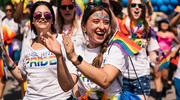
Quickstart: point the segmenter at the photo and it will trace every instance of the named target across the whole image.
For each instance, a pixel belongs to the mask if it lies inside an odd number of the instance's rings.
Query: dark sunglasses
[[[100,6],[102,8],[109,8],[109,4],[102,2],[95,3],[93,2],[88,2],[90,3],[86,3],[86,8],[93,8],[97,6]]]
[[[36,20],[39,20],[42,16],[42,12],[36,12],[38,13],[34,13],[33,16]],[[52,14],[48,12],[44,12],[44,16],[47,21],[48,21],[52,18]]]
[[[11,9],[6,9],[5,12],[9,12],[7,11],[11,12],[14,10]]]
[[[138,5],[139,8],[142,8],[142,4],[132,4],[131,3],[131,7],[136,7],[136,5]]]
[[[67,6],[69,10],[72,10],[74,7],[74,5],[62,5],[59,7],[63,10],[66,10]]]

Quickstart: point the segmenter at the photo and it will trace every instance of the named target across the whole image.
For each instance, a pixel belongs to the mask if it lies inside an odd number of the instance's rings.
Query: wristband
[[[15,69],[16,68],[16,64],[13,62],[14,63],[10,66],[7,66],[9,71],[11,71]]]

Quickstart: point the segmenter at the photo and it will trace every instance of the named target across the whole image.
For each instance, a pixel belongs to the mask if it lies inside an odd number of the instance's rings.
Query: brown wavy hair
[[[144,0],[140,0],[142,5],[142,13],[140,17],[141,20],[143,20],[144,30],[143,30],[145,34],[146,40],[149,41],[151,36],[151,32],[148,24],[146,20],[146,7],[145,9],[146,4],[145,4]],[[128,14],[131,20],[133,17],[134,16],[132,16],[130,11],[131,5],[132,0],[129,0],[127,8],[128,10]]]
[[[92,63],[92,65],[98,68],[100,68],[101,65],[103,60],[103,55],[107,50],[108,44],[110,39],[113,34],[110,29],[110,33],[106,38],[103,43],[102,43],[100,52],[94,59]],[[93,8],[86,8],[83,15],[81,24],[82,30],[85,25],[86,25],[87,21],[92,14],[97,11],[102,11],[102,10],[106,11],[110,18],[110,24],[111,22],[111,14],[110,10],[106,8],[102,8],[98,6],[97,6]],[[86,35],[87,35],[87,31],[86,33],[83,34]],[[111,27],[110,25],[109,27]]]

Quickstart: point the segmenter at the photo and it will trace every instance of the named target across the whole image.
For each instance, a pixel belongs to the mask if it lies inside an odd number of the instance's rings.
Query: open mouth
[[[135,14],[139,14],[139,11],[134,11]]]
[[[48,22],[46,21],[42,20],[44,21],[39,21],[39,23],[43,23],[43,24]]]
[[[104,32],[96,32],[95,31],[96,35],[100,36],[104,36]]]

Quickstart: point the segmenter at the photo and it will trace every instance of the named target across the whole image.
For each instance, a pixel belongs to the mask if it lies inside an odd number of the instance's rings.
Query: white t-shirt
[[[71,36],[72,41],[74,42],[76,46],[78,46],[82,45],[86,43],[86,41],[83,34],[81,27],[81,22],[79,19],[78,22],[79,28],[77,29],[76,27],[73,31],[73,34]],[[67,24],[69,25],[64,25],[64,29],[63,32],[67,34],[68,34],[69,29],[71,26],[71,24]]]
[[[143,48],[140,50],[138,55],[134,55],[130,56],[132,60],[134,66],[137,74],[139,78],[140,77],[146,75],[150,75],[150,66],[147,55],[146,50],[146,48],[148,52],[150,52],[159,48],[158,42],[157,41],[155,37],[151,37],[148,45],[147,42],[144,38],[144,40],[145,48]],[[129,69],[130,79],[137,79],[137,78],[133,69],[130,59],[128,57],[129,61],[128,60],[129,64]],[[127,69],[123,75],[124,75],[124,77],[128,78],[128,71]]]
[[[69,92],[64,92],[61,88],[58,82],[57,73],[57,63],[56,56],[46,48],[42,48],[35,50],[32,49],[29,41],[25,41],[24,46],[22,50],[21,56],[20,60],[18,64],[18,67],[23,75],[27,76],[27,90],[25,96],[23,100],[65,100],[71,96],[72,92],[72,90],[67,91]],[[66,57],[65,51],[62,42],[62,35],[58,35],[57,39],[61,45],[63,56],[66,62],[70,62],[70,61],[65,59]],[[77,76],[77,71],[75,67],[71,65],[71,67],[68,67],[70,73],[76,74]],[[68,63],[71,64],[73,63]]]
[[[5,15],[5,14],[1,9],[0,12],[0,20],[2,20],[2,19]]]
[[[10,19],[6,18],[2,21],[2,25],[6,27],[7,29],[8,30],[12,32],[16,33],[17,36],[19,34],[19,30],[18,23],[14,22],[14,19],[12,18]],[[22,46],[22,42],[19,40],[15,38],[14,37],[12,41],[13,47],[13,51],[16,50],[20,50]],[[5,31],[5,30],[4,29],[4,31]]]
[[[88,79],[83,75],[82,75],[80,71],[78,71],[79,78],[78,81],[78,89],[82,97],[83,96],[84,96],[86,92],[92,89],[102,91],[105,93],[107,93],[107,97],[109,100],[111,95],[112,95],[116,97],[119,97],[122,90],[122,88],[118,82],[117,79],[114,80],[110,86],[106,89],[104,89],[98,85]],[[122,73],[124,72],[128,64],[126,62],[126,57],[117,46],[113,45],[109,51],[109,47],[107,50],[103,55],[103,62],[101,66],[101,68],[103,68],[105,64],[109,64],[114,66],[120,70],[121,72]],[[75,49],[77,54],[82,56],[85,61],[90,64],[92,64],[93,59],[98,55],[100,51],[100,47],[94,48],[88,48],[84,45],[77,47],[77,49]],[[93,99],[97,99],[97,97],[95,93],[93,91],[89,96]],[[121,75],[118,76],[118,77],[122,83],[122,74]]]

